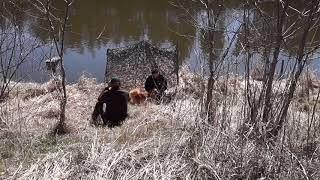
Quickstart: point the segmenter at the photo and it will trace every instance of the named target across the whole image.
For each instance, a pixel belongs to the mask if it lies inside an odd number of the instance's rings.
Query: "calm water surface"
[[[194,70],[202,66],[202,62],[200,53],[203,49],[204,44],[200,39],[204,35],[199,28],[195,28],[189,24],[189,19],[184,19],[185,11],[174,6],[166,0],[77,0],[71,10],[71,15],[65,41],[66,50],[65,53],[65,62],[68,82],[75,82],[82,73],[90,74],[100,82],[104,81],[107,48],[113,48],[125,46],[141,40],[147,40],[156,46],[167,47],[178,45],[179,49],[179,58],[180,62],[186,62]],[[227,33],[217,33],[215,47],[217,49],[225,49],[233,34],[239,28],[242,15],[242,10],[239,9],[239,1],[235,0],[230,0],[225,2],[226,8],[222,11],[221,20],[217,27],[226,27]],[[37,52],[35,60],[44,59],[42,54],[47,54],[50,48],[50,37],[46,28],[46,23],[24,15],[24,26],[27,30],[29,36],[35,37],[41,40],[45,44],[45,48]],[[28,64],[23,72],[23,79],[27,81],[45,81],[47,78],[45,68],[43,63],[36,61]],[[193,15],[198,24],[203,24],[204,14],[202,8],[194,7]],[[58,10],[64,8],[63,1],[54,1],[54,5]],[[236,54],[231,54],[228,58],[232,60],[237,59]],[[272,14],[274,7],[270,6],[265,8]]]
[[[68,30],[65,42],[66,46],[65,59],[68,81],[73,82],[77,80],[82,73],[90,74],[95,77],[101,82],[104,80],[105,67],[106,63],[106,54],[107,48],[112,48],[121,47],[143,40],[148,40],[155,46],[169,47],[178,44],[180,53],[180,61],[188,61],[192,55],[192,50],[194,47],[194,39],[196,32],[194,28],[178,20],[181,13],[178,9],[169,4],[167,0],[155,0],[157,1],[144,0],[78,0],[72,8],[70,22],[71,27]],[[30,34],[41,39],[44,43],[49,41],[49,34],[41,27],[45,27],[44,23],[37,21],[33,21],[29,23],[30,25]],[[34,80],[39,81],[43,81],[45,72],[34,72],[28,77]],[[63,3],[54,5],[59,9],[63,9]],[[181,35],[189,35],[185,38]]]

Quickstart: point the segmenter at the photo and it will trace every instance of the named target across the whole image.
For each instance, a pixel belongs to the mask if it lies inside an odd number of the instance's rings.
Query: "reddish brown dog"
[[[135,104],[141,104],[146,101],[147,97],[149,97],[149,93],[139,88],[136,88],[134,89],[129,92],[130,102],[130,103]]]

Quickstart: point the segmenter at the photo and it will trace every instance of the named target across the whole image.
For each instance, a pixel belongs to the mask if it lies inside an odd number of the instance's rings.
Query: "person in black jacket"
[[[127,115],[129,97],[128,93],[120,90],[120,88],[121,84],[119,79],[115,78],[113,78],[109,84],[109,86],[105,88],[98,98],[98,102],[96,104],[94,111],[92,115],[92,120],[95,125],[97,125],[97,117],[100,115],[103,121],[103,125],[111,128],[115,126],[120,126],[122,122],[126,119]],[[103,104],[107,105],[106,106],[105,112],[103,109]]]
[[[158,69],[154,69],[153,71],[152,69],[152,75],[151,75],[146,79],[145,86],[145,90],[149,93],[151,97],[153,97],[158,100],[161,100],[162,96],[163,96],[165,91],[167,88],[167,82],[166,78],[162,75],[160,73]]]

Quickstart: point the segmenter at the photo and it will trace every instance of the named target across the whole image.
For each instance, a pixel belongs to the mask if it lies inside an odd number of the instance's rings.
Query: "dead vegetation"
[[[91,127],[89,123],[89,119],[98,95],[103,88],[103,84],[97,84],[94,79],[82,77],[78,83],[67,86],[68,93],[67,116],[66,124],[71,133],[64,136],[53,136],[47,135],[58,120],[59,102],[56,98],[55,90],[51,92],[46,89],[51,84],[18,84],[16,92],[19,96],[10,98],[6,104],[2,104],[1,115],[5,125],[1,127],[1,151],[0,174],[3,178],[32,179],[75,179],[79,178],[92,179],[260,179],[316,179],[320,177],[319,144],[319,139],[305,140],[309,131],[318,135],[317,127],[320,125],[318,121],[313,121],[314,125],[308,132],[308,112],[294,110],[300,104],[298,100],[294,102],[289,112],[288,122],[279,139],[271,146],[246,137],[238,135],[238,129],[243,126],[244,117],[242,109],[245,102],[242,92],[245,87],[240,77],[232,77],[227,81],[221,80],[215,90],[216,108],[214,125],[208,124],[206,119],[201,112],[202,99],[198,97],[201,91],[198,85],[192,80],[199,78],[185,72],[180,86],[169,90],[180,92],[169,104],[162,104],[158,105],[151,103],[139,106],[129,105],[129,117],[122,126],[112,129]],[[229,94],[225,94],[225,89],[220,87],[228,87]],[[37,94],[40,88],[42,93]],[[317,109],[316,118],[319,116]]]

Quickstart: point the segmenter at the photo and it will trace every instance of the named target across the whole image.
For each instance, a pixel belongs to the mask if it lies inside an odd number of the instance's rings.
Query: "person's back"
[[[104,113],[103,111],[102,118],[107,120],[112,126],[116,125],[120,125],[121,122],[127,117],[127,113],[128,107],[127,105],[129,97],[129,94],[126,92],[118,90],[112,90],[112,89],[102,94],[98,99],[98,101],[106,104],[106,109]]]
[[[110,88],[109,86],[102,92],[98,98],[98,101],[96,105],[93,113],[92,116],[93,123],[97,124],[97,117],[100,115],[103,120],[103,124],[109,126],[107,127],[112,127],[121,125],[121,122],[124,121],[127,116],[128,104],[129,98],[129,94],[126,92],[119,90],[120,86],[120,80],[113,78],[110,83]],[[105,111],[103,111],[103,104],[107,105]]]

